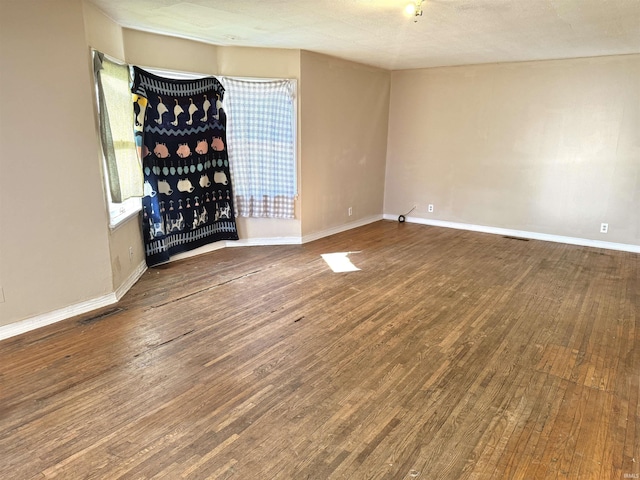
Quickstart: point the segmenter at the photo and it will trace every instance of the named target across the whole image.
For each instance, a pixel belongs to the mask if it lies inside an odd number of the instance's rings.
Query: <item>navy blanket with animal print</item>
[[[141,151],[144,173],[143,228],[147,264],[151,266],[166,262],[172,255],[199,247],[212,242],[238,239],[233,206],[231,181],[226,144],[226,117],[222,104],[224,88],[216,78],[210,77],[193,80],[176,80],[157,76],[134,66],[133,92],[137,141]]]

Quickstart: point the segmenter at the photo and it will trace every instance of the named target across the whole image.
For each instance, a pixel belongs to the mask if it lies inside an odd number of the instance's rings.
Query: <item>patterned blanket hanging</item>
[[[176,80],[157,76],[134,66],[134,77],[132,90],[136,115],[135,122],[144,170],[143,227],[147,265],[152,266],[168,261],[171,255],[190,250],[219,240],[237,240],[238,236],[233,208],[233,196],[226,144],[226,115],[222,107],[224,88],[214,77],[191,80]]]

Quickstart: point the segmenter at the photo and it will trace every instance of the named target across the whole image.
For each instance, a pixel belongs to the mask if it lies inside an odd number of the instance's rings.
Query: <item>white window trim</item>
[[[108,199],[109,209],[109,216],[110,218],[109,227],[112,231],[117,229],[117,228],[125,223],[130,219],[138,215],[142,210],[142,201],[141,197],[132,197],[121,203],[113,203],[110,198]]]

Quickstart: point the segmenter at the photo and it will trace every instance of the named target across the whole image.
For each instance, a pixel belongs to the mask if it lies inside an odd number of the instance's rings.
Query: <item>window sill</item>
[[[115,231],[125,224],[129,222],[132,218],[137,217],[142,210],[141,207],[134,210],[131,210],[121,215],[114,219],[110,219],[109,228],[111,232]]]

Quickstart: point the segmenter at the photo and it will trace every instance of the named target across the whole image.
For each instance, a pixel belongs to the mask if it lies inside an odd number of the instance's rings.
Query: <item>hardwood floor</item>
[[[379,222],[301,246],[229,248],[149,270],[119,304],[0,342],[0,479],[218,478],[223,479],[611,479],[640,478],[640,255],[393,222]],[[334,274],[319,255],[345,251],[360,271]]]

